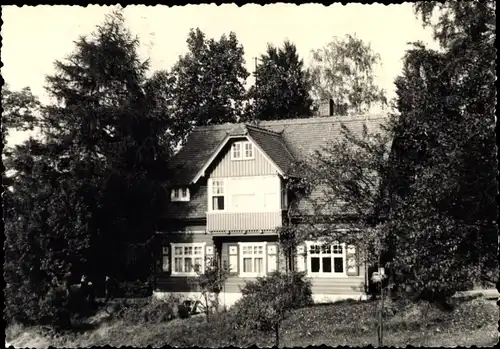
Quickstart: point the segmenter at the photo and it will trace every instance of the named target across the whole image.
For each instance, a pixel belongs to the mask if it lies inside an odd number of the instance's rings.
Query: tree
[[[187,42],[189,51],[186,55],[181,56],[171,72],[175,78],[174,97],[174,104],[180,119],[182,118],[187,121],[189,126],[216,124],[227,122],[235,122],[239,120],[245,96],[244,83],[249,74],[244,66],[244,49],[239,43],[235,34],[231,32],[228,36],[224,35],[217,41],[213,39],[207,39],[205,34],[199,29],[189,31]]]
[[[36,120],[37,114],[41,105],[37,97],[33,95],[29,87],[25,87],[20,91],[11,91],[8,85],[6,83],[2,88],[2,131],[4,144],[10,130],[24,131],[33,130],[36,125]]]
[[[296,118],[302,118],[311,116],[312,108],[311,110],[312,101],[309,95],[309,82],[307,73],[303,68],[303,61],[299,58],[295,45],[289,41],[285,41],[282,49],[269,44],[266,53],[260,56],[260,63],[257,67],[255,73],[255,83],[249,90],[248,95],[252,102],[248,107],[247,114],[247,119],[264,120],[270,120]]]
[[[300,217],[300,224],[295,224],[291,219],[280,231],[280,239],[285,248],[289,245],[292,252],[297,245],[309,239],[319,239],[327,243],[338,241],[354,246],[358,252],[358,263],[366,262],[370,265],[386,266],[387,243],[390,235],[385,225],[389,208],[388,196],[389,182],[391,171],[389,159],[391,143],[391,130],[382,125],[377,129],[369,129],[365,124],[361,134],[357,134],[345,124],[341,124],[341,136],[329,142],[302,161],[297,162],[292,166],[296,179],[287,183],[288,190],[294,194],[290,201],[289,208],[290,215]],[[300,200],[306,200],[308,209],[299,209],[296,203]]]
[[[196,266],[198,276],[193,281],[194,284],[199,286],[203,299],[202,309],[203,307],[208,323],[210,315],[214,309],[218,312],[219,310],[219,296],[228,277],[229,277],[230,271],[228,266],[220,266],[216,259],[211,258],[207,258],[204,269],[202,271],[199,265]]]
[[[439,7],[441,15],[434,27],[436,37],[442,45],[442,51],[429,50],[419,43],[406,54],[404,72],[396,81],[398,114],[393,117],[392,125],[396,139],[395,150],[391,227],[398,243],[394,265],[417,290],[431,299],[444,298],[474,282],[497,282],[496,246],[497,242],[495,197],[497,192],[495,146],[495,91],[492,86],[495,80],[495,49],[493,43],[495,20],[495,2],[481,2],[449,2],[442,4],[432,2],[415,5],[416,12],[422,16],[425,24],[429,25],[432,12]]]
[[[374,68],[380,64],[380,55],[372,50],[371,46],[355,36],[347,35],[344,39],[334,38],[322,48],[312,51],[313,56],[310,65],[312,84],[312,95],[317,99],[333,99],[336,105],[346,105],[348,113],[360,114],[369,111],[372,106],[378,104],[382,106],[386,105],[385,91],[379,88],[374,81]],[[341,107],[338,112],[343,112]]]
[[[64,62],[56,61],[56,73],[47,78],[47,91],[58,101],[41,109],[40,126],[42,137],[41,141],[30,140],[12,150],[8,165],[16,172],[13,190],[9,195],[9,210],[6,215],[6,251],[8,282],[13,286],[28,283],[25,294],[43,295],[51,286],[52,279],[63,280],[70,272],[73,283],[84,273],[96,284],[108,275],[125,281],[149,276],[153,253],[150,244],[158,215],[162,208],[163,190],[161,183],[165,175],[161,169],[171,152],[172,138],[177,138],[168,131],[176,130],[175,121],[162,109],[169,94],[157,91],[164,87],[162,78],[157,75],[148,80],[146,76],[148,65],[140,60],[137,53],[138,42],[124,26],[124,19],[120,12],[113,12],[90,38],[84,37],[75,42],[76,48]]]

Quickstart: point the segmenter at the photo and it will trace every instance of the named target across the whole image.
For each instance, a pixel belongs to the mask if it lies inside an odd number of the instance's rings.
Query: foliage
[[[384,91],[374,84],[374,68],[380,64],[380,55],[373,51],[370,45],[355,36],[347,35],[344,39],[334,38],[322,48],[312,51],[313,56],[311,63],[312,95],[318,99],[333,99],[336,105],[347,105],[347,113],[359,114],[369,111],[372,105],[379,104],[383,106],[387,103]]]
[[[289,312],[294,309],[312,304],[311,287],[309,282],[303,279],[305,274],[297,273],[285,274],[277,271],[266,277],[260,277],[255,281],[247,282],[242,290],[242,297],[236,304],[237,314],[238,318],[237,323],[249,328],[265,332],[275,332],[275,345],[278,346],[280,335],[279,329],[281,324]]]
[[[4,84],[1,91],[2,95],[2,131],[4,143],[8,135],[11,130],[25,131],[34,129],[36,125],[37,117],[41,104],[36,96],[33,95],[29,87],[25,87],[20,91],[12,91],[7,84]]]
[[[396,106],[399,113],[392,116],[380,135],[366,133],[356,136],[343,132],[343,137],[296,167],[306,194],[324,194],[311,196],[311,214],[303,218],[309,225],[302,235],[321,237],[326,236],[327,240],[357,241],[374,263],[390,268],[396,281],[415,290],[420,298],[444,303],[455,292],[471,282],[497,281],[496,251],[497,247],[495,196],[497,192],[494,124],[495,92],[493,87],[495,50],[491,43],[494,3],[462,3],[450,2],[440,6],[444,12],[436,27],[436,35],[444,46],[441,51],[430,50],[418,43],[407,52],[402,76],[396,80],[397,93]],[[334,212],[342,212],[345,219],[352,219],[345,231],[339,231],[338,217],[331,217]],[[437,4],[415,5],[426,21]],[[300,239],[301,231],[293,233]],[[363,233],[363,239],[353,231]]]
[[[386,178],[389,174],[390,131],[382,124],[380,129],[368,129],[365,123],[362,134],[356,134],[352,129],[341,123],[340,137],[328,143],[304,160],[294,164],[293,172],[301,179],[288,182],[288,190],[296,193],[290,207],[293,216],[300,217],[301,225],[288,224],[285,231],[280,232],[281,240],[287,240],[292,249],[297,245],[308,239],[320,239],[326,242],[341,241],[347,244],[356,245],[360,262],[378,263],[383,252],[388,233],[383,223],[388,211]],[[296,204],[299,199],[306,200],[307,205],[300,210]]]
[[[147,281],[139,280],[134,281],[125,281],[118,283],[116,293],[116,297],[131,298],[138,298],[149,297],[152,293],[151,285]]]
[[[207,258],[203,269],[200,269],[200,266],[196,266],[198,276],[194,278],[194,282],[200,289],[204,302],[203,306],[206,316],[208,322],[210,315],[214,310],[218,312],[219,308],[219,295],[222,290],[225,283],[230,274],[230,269],[228,265],[221,266],[215,258]]]
[[[281,49],[269,44],[266,53],[260,56],[260,61],[255,72],[255,84],[249,89],[248,96],[251,101],[247,109],[247,117],[251,120],[269,120],[297,118],[302,118],[311,116],[311,110],[312,101],[309,95],[309,82],[307,74],[303,67],[303,60],[299,58],[295,45],[289,41],[285,41]]]
[[[176,119],[189,121],[189,126],[216,124],[237,121],[240,117],[245,94],[244,83],[249,74],[244,66],[244,50],[238,41],[236,35],[232,32],[228,35],[224,35],[217,41],[213,39],[208,39],[200,29],[189,31],[187,42],[189,51],[186,55],[182,56],[173,68],[171,73],[174,80],[173,95],[173,108],[178,114]]]
[[[423,18],[426,24],[431,25],[430,18],[435,9],[439,8],[441,15],[436,24],[432,24],[437,38],[443,47],[440,51],[430,50],[418,42],[406,53],[403,74],[396,80],[397,96],[396,105],[400,114],[392,116],[392,126],[395,136],[395,150],[393,162],[392,204],[389,230],[394,233],[395,254],[392,264],[403,279],[428,299],[445,298],[470,282],[495,282],[497,278],[496,247],[498,243],[496,223],[497,211],[495,199],[498,189],[496,178],[495,133],[495,49],[491,40],[495,24],[494,1],[480,2],[449,2],[442,4],[431,2],[416,5],[415,9]]]
[[[169,94],[157,92],[157,88],[164,88],[161,76],[155,75],[147,80],[148,63],[140,60],[136,51],[139,43],[125,27],[122,14],[114,11],[90,37],[81,37],[75,43],[76,49],[66,60],[55,62],[56,73],[47,77],[47,91],[57,101],[40,109],[39,127],[42,134],[40,140],[31,140],[6,151],[6,167],[14,172],[13,190],[5,194],[6,260],[4,270],[6,282],[11,286],[8,290],[24,292],[18,297],[11,294],[5,297],[21,304],[32,304],[32,309],[13,309],[11,313],[24,312],[18,318],[37,322],[43,314],[40,309],[53,309],[45,296],[52,287],[50,282],[55,277],[61,281],[69,273],[69,282],[77,282],[83,273],[92,281],[104,280],[105,274],[120,280],[134,280],[149,276],[153,258],[150,246],[158,213],[162,210],[163,190],[161,183],[165,176],[161,166],[169,158],[176,136],[166,131],[177,128],[176,123],[162,108]],[[45,303],[41,308],[34,306],[30,298],[41,299]],[[23,104],[10,109],[22,108]]]
[[[144,300],[142,299],[133,301],[125,299],[119,300],[114,300],[104,305],[108,314],[115,320],[121,320],[137,324],[149,324],[164,323],[183,316],[181,308],[180,299],[181,298],[171,295],[166,299],[160,300],[150,299]]]
[[[34,342],[43,342],[56,347],[85,347],[109,345],[116,348],[125,345],[138,347],[170,345],[180,347],[248,347],[255,344],[259,347],[270,347],[274,345],[272,337],[237,326],[235,319],[236,311],[231,311],[215,315],[209,323],[198,317],[185,320],[175,319],[166,323],[149,322],[146,326],[140,321],[117,319],[103,323],[97,328],[73,334],[67,333],[62,336],[44,336],[35,328],[18,328],[10,326],[6,329],[6,339],[17,347],[35,347]],[[443,311],[424,303],[394,302],[394,314],[388,314],[386,327],[388,331],[385,338],[387,346],[403,347],[410,344],[435,347],[442,346],[450,347],[459,346],[494,346],[498,340],[498,308],[494,301],[477,300],[458,302],[452,311]],[[283,347],[306,347],[310,345],[345,346],[367,346],[376,344],[375,322],[372,315],[376,306],[375,302],[344,301],[293,310],[288,318],[282,324],[283,337],[281,342]]]

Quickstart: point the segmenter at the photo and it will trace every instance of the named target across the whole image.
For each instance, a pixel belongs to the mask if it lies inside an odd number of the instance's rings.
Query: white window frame
[[[237,141],[232,144],[230,154],[231,152],[231,160],[250,160],[255,158],[255,154],[256,148],[252,142],[250,141]],[[246,155],[247,146],[249,146],[251,151],[251,155],[249,156]],[[235,148],[238,147],[238,156],[235,156]]]
[[[204,273],[206,253],[205,250],[206,243],[205,242],[201,243],[170,243],[171,267],[171,276],[198,276],[197,271],[187,272],[183,271],[179,272],[175,270],[175,258],[182,258],[182,265],[184,265],[184,259],[188,258],[192,258],[192,265],[195,266],[195,258],[201,258],[201,264],[200,273]],[[184,255],[184,247],[192,247],[193,254],[188,256]],[[175,249],[179,247],[183,249],[183,255],[175,255]],[[194,255],[195,247],[201,248],[201,255]]]
[[[239,277],[250,277],[267,276],[267,242],[238,242],[239,254]],[[262,273],[250,272],[244,272],[244,266],[243,261],[245,257],[248,258],[248,256],[243,256],[243,247],[249,247],[247,246],[256,247],[262,247],[263,252],[262,256],[263,262],[262,269]],[[254,257],[255,258],[252,254],[252,266]]]
[[[227,210],[228,204],[228,198],[227,181],[221,178],[214,178],[209,180],[208,194],[208,211],[211,212],[224,212]],[[214,210],[213,205],[213,197],[216,196],[222,196],[223,198],[223,202],[224,208],[222,209]],[[214,195],[214,182],[218,182],[222,183],[222,192],[223,193]]]
[[[175,188],[171,189],[171,201],[179,201],[177,202],[186,201],[190,201],[190,193],[189,188],[185,187],[181,187],[183,188]],[[185,194],[184,192],[185,190]]]
[[[327,243],[320,241],[306,241],[306,259],[307,275],[310,277],[323,277],[327,278],[344,277],[348,277],[347,272],[347,262],[346,253],[347,247],[345,243],[341,243],[335,242],[331,243]],[[313,272],[311,267],[312,263],[311,259],[314,257],[320,257],[325,256],[331,257],[332,268],[332,272],[322,272],[322,264],[320,258],[320,272]],[[331,245],[331,253],[327,254],[319,253],[321,254],[311,254],[310,250],[311,246],[316,245],[322,245],[327,244]],[[335,272],[334,263],[334,258],[339,258],[337,257],[342,257],[343,261],[343,272]],[[338,245],[342,246],[342,253],[338,254],[333,252],[333,245]]]
[[[262,176],[245,176],[218,178],[210,178],[208,181],[208,187],[207,204],[208,208],[207,213],[225,213],[244,213],[275,212],[281,210],[281,186],[279,177],[274,175],[266,175]],[[219,195],[224,197],[224,210],[214,210],[213,205],[214,187],[216,181],[223,182],[223,193]],[[255,202],[254,207],[237,209],[233,207],[233,197],[239,195],[252,195]],[[264,208],[265,194],[275,196],[275,204],[268,208]],[[254,182],[238,183],[242,179],[256,179]],[[270,179],[273,181],[268,183],[272,186],[272,188],[264,186],[264,182]],[[237,189],[243,186],[244,190]]]

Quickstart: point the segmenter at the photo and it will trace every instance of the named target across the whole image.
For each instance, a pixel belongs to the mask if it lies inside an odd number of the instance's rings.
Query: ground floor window
[[[346,275],[346,265],[345,244],[337,243],[329,244],[323,243],[309,242],[307,245],[307,269],[311,276],[335,276]]]
[[[239,246],[240,263],[240,268],[239,272],[240,276],[264,276],[267,272],[267,251],[265,242],[260,242],[258,243],[240,243]]]
[[[172,275],[185,276],[197,276],[197,270],[203,272],[205,264],[205,243],[171,243],[172,259]]]

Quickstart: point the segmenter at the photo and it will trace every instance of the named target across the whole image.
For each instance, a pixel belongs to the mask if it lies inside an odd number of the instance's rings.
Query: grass
[[[214,318],[209,324],[203,317],[195,317],[184,320],[141,322],[139,316],[132,321],[125,319],[109,319],[101,314],[93,319],[95,328],[79,332],[56,336],[39,328],[26,328],[12,326],[7,329],[6,336],[14,346],[23,347],[82,347],[108,345],[115,346],[130,345],[136,347],[172,345],[182,347],[190,346],[217,347],[233,345],[242,347],[256,344],[260,347],[273,346],[273,334],[249,333],[234,328],[230,312]],[[453,310],[443,311],[424,303],[414,304],[401,302],[389,303],[384,325],[384,346],[405,346],[409,344],[416,346],[494,346],[498,341],[498,308],[495,301],[477,298],[470,300],[457,300]],[[318,305],[294,311],[283,323],[281,329],[281,345],[287,347],[315,345],[324,344],[330,346],[345,345],[354,346],[377,345],[377,327],[375,315],[378,303],[349,301],[325,305]]]

